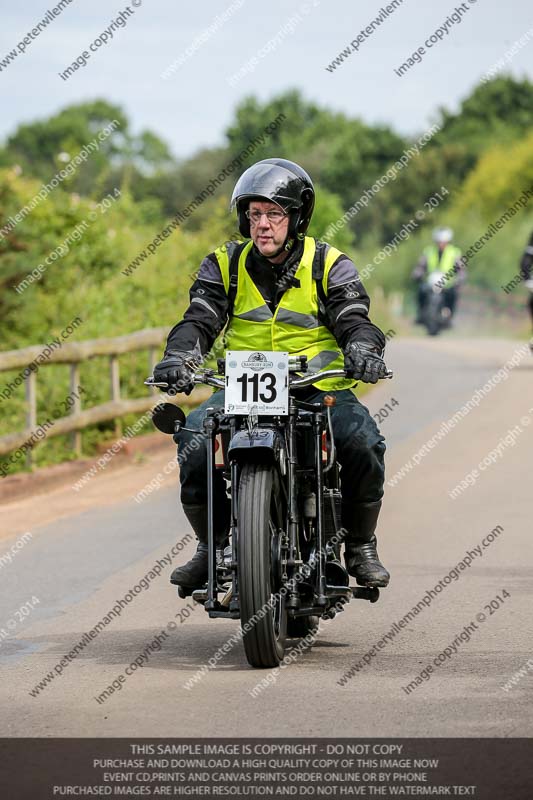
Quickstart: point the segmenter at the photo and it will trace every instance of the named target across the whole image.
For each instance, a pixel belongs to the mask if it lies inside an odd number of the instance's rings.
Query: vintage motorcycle
[[[339,559],[342,540],[340,482],[331,419],[335,395],[327,395],[322,403],[309,403],[293,396],[295,388],[309,386],[319,379],[346,377],[344,369],[307,374],[307,358],[280,352],[228,351],[225,359],[218,359],[218,369],[197,369],[193,382],[225,390],[225,409],[209,409],[202,427],[207,441],[208,541],[209,572],[206,586],[191,591],[179,586],[180,597],[189,595],[203,605],[211,618],[240,619],[246,657],[251,666],[259,668],[276,667],[283,660],[287,639],[316,633],[320,619],[333,618],[352,597],[376,602],[380,596],[378,587],[349,586],[349,576]],[[217,548],[213,531],[214,515],[221,512],[213,505],[215,471],[221,469],[230,503],[227,545]],[[174,436],[186,426],[186,416],[179,406],[166,402],[154,409],[153,422],[160,431]],[[149,378],[145,383],[172,392],[172,387]]]

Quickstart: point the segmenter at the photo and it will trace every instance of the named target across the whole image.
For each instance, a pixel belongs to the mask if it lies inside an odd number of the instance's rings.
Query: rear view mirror
[[[152,419],[153,423],[157,429],[166,434],[174,435],[176,422],[179,422],[180,427],[184,425],[186,420],[186,415],[179,407],[171,403],[164,402],[155,407],[152,413]]]

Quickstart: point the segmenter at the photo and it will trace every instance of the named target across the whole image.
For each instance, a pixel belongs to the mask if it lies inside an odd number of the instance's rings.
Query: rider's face
[[[289,221],[289,216],[284,216],[280,222],[276,223],[269,221],[265,214],[267,211],[276,211],[278,212],[282,210],[279,205],[268,201],[251,201],[249,207],[250,214],[261,212],[262,216],[258,222],[254,224],[250,224],[251,237],[255,245],[261,254],[268,258],[272,258],[273,262],[284,259],[287,255],[283,251],[279,256],[272,257],[279,249],[283,244],[287,236]]]

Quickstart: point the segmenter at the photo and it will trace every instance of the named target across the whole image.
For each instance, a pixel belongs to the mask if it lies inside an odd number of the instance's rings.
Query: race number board
[[[225,413],[264,415],[288,415],[288,400],[289,368],[287,352],[257,351],[226,351],[226,368]]]

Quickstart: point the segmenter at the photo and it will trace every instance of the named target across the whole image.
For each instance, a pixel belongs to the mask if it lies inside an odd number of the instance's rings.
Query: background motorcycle
[[[449,326],[451,318],[451,310],[445,305],[444,296],[444,286],[446,279],[445,273],[436,270],[430,273],[427,277],[422,288],[424,299],[421,315],[422,324],[426,327],[428,334],[433,336],[438,334],[442,329]]]

